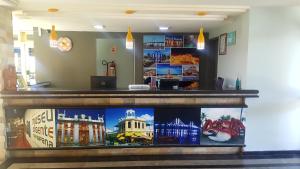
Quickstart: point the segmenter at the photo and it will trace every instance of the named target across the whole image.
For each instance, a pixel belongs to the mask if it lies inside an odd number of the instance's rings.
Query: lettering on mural
[[[34,139],[41,143],[46,147],[53,147],[54,137],[54,115],[53,111],[49,110],[44,110],[43,112],[35,116],[33,116],[32,121],[32,134]]]

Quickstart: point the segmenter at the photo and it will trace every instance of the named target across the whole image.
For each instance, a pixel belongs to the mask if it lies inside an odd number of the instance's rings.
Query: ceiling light
[[[128,31],[126,37],[126,49],[133,49],[133,37],[131,32],[131,28],[129,27],[128,26]]]
[[[125,13],[128,14],[133,14],[137,12],[134,10],[126,10]]]
[[[104,25],[95,25],[94,28],[98,30],[100,30],[104,29]]]
[[[59,11],[59,9],[55,8],[48,8],[48,12],[50,13],[54,13]]]
[[[200,30],[198,37],[197,45],[197,49],[201,50],[205,49],[205,40],[204,36],[203,27],[201,27]]]
[[[55,48],[57,47],[57,34],[55,30],[55,25],[52,25],[52,27],[49,38],[50,47]]]
[[[166,26],[161,26],[160,25],[159,30],[164,31],[168,30],[170,28]]]
[[[19,37],[19,41],[23,43],[25,43],[27,40],[27,33],[25,32],[20,32]]]
[[[198,12],[197,13],[198,16],[203,16],[207,15],[207,12],[203,11],[200,11]]]

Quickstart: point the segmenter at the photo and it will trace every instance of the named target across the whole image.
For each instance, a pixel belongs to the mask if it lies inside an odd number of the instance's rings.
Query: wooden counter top
[[[178,97],[186,97],[190,98],[201,97],[258,97],[258,90],[124,90],[120,89],[116,90],[65,90],[50,89],[46,90],[30,90],[8,91],[2,91],[0,95],[1,98],[54,98],[97,98],[109,97],[113,98],[117,98],[148,97],[162,97],[166,98],[167,97],[171,98]]]
[[[119,90],[31,90],[33,91],[25,90],[20,91],[2,91],[0,97],[3,98],[4,107],[24,107],[28,108],[59,107],[92,107],[115,106],[199,106],[206,107],[204,106],[212,107],[210,106],[219,107],[248,107],[245,103],[245,98],[252,98],[258,97],[258,90],[224,90],[220,91],[214,90],[145,90],[141,91]]]

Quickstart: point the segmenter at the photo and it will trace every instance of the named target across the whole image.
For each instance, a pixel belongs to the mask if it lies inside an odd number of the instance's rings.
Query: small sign
[[[114,45],[111,49],[112,54],[116,54],[117,50],[117,47],[115,46]]]

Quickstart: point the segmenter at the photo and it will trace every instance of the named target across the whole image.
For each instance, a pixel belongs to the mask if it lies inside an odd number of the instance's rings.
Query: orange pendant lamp
[[[55,29],[55,25],[52,25],[52,27],[49,38],[50,47],[55,48],[57,47],[57,34]]]
[[[134,44],[133,43],[133,37],[131,32],[131,28],[129,27],[128,26],[128,30],[126,38],[126,49],[133,49]]]
[[[197,49],[201,50],[205,49],[205,39],[204,34],[203,27],[201,27],[200,30],[198,37],[197,45]]]

